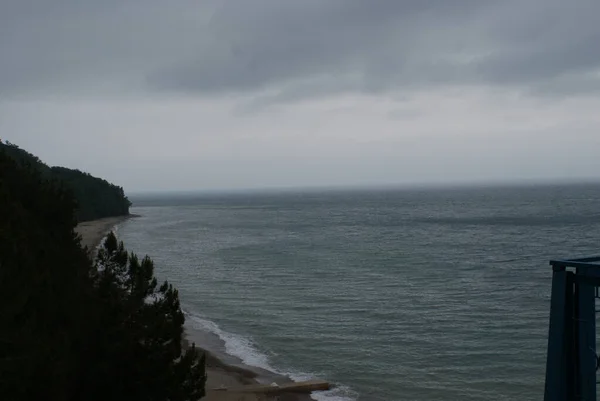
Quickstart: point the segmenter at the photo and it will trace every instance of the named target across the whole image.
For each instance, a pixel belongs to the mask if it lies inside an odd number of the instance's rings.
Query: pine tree
[[[184,316],[181,310],[178,291],[166,281],[159,287],[153,273],[154,269],[153,261],[146,256],[141,262],[135,254],[128,254],[122,242],[118,242],[114,234],[110,232],[98,254],[96,280],[102,302],[106,304],[110,313],[105,323],[119,333],[120,342],[124,347],[115,348],[109,344],[114,353],[112,357],[116,359],[122,358],[120,365],[127,370],[128,381],[123,386],[119,393],[129,395],[128,399],[151,400],[196,400],[204,396],[206,378],[204,358],[193,345],[187,350],[182,350]]]

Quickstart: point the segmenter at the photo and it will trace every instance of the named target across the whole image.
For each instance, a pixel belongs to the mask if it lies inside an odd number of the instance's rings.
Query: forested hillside
[[[139,259],[124,248],[111,233],[105,241],[96,261],[92,262],[75,233],[74,198],[64,182],[48,176],[48,171],[38,166],[23,165],[0,148],[0,283],[3,289],[0,310],[0,399],[10,401],[44,400],[49,401],[98,401],[117,400],[140,401],[194,401],[203,397],[205,382],[204,357],[192,346],[186,350],[182,349],[184,315],[181,310],[177,290],[167,283],[159,284],[153,274],[153,262],[147,257]]]
[[[13,144],[0,142],[0,151],[2,151],[22,165],[30,166],[40,172],[44,178],[61,180],[73,194],[76,201],[76,217],[79,222],[114,216],[127,215],[131,204],[124,192],[123,188],[112,184],[105,180],[80,171],[61,167],[49,167],[37,157]]]

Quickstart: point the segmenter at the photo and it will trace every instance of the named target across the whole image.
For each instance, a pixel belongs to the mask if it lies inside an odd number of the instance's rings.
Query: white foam
[[[192,313],[186,313],[192,322],[194,329],[206,331],[216,335],[224,342],[226,353],[238,358],[246,365],[260,368],[281,375],[289,377],[295,381],[303,381],[315,379],[316,375],[294,371],[290,372],[277,369],[270,364],[269,357],[265,354],[259,351],[251,339],[227,332],[221,329],[216,323],[199,316]],[[354,401],[358,399],[358,393],[345,386],[337,386],[330,391],[311,393],[311,398],[318,401]]]
[[[207,331],[216,335],[224,342],[226,353],[240,359],[244,364],[264,369],[276,373],[281,374],[277,371],[268,363],[268,356],[258,351],[251,340],[235,334],[224,331],[215,323],[193,314],[188,314],[192,321],[195,329]]]
[[[353,401],[358,400],[358,393],[345,386],[338,385],[331,390],[322,392],[316,392],[311,394],[311,398],[317,401]]]
[[[317,392],[311,394],[311,398],[317,401],[354,401],[358,399],[358,393],[346,386],[342,385],[336,385],[332,390]],[[288,372],[283,375],[290,377],[294,382],[306,381],[316,379],[315,375],[296,372]]]

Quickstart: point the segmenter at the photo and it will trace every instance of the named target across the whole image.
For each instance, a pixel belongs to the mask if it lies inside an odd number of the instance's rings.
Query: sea
[[[160,194],[133,197],[132,213],[142,216],[122,223],[116,232],[127,248],[141,256],[148,254],[155,262],[156,275],[178,287],[189,337],[230,362],[298,380],[316,378],[330,381],[337,386],[333,390],[312,395],[317,400],[339,401],[362,400],[540,400],[543,396],[551,279],[550,259],[600,254],[600,185],[566,185],[510,186],[432,189],[295,190],[255,192]]]

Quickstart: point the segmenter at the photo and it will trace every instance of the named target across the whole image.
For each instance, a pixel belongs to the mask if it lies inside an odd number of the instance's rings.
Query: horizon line
[[[362,184],[328,185],[269,186],[231,188],[177,189],[127,191],[126,196],[146,196],[150,195],[163,196],[176,195],[174,196],[197,195],[226,194],[261,193],[327,192],[356,191],[364,191],[373,190],[377,191],[394,190],[428,190],[475,189],[511,187],[528,187],[560,185],[565,186],[590,185],[600,185],[600,177],[598,178],[582,178],[570,179],[558,178],[511,180],[469,181],[438,182],[402,183]]]

